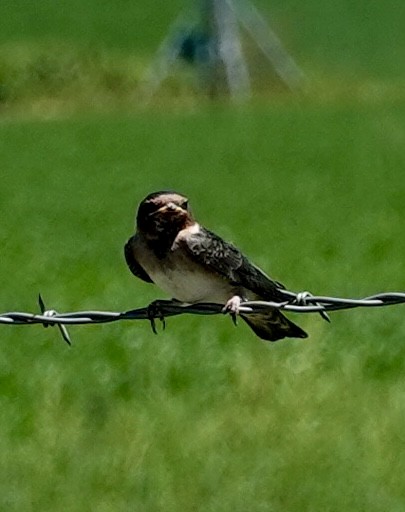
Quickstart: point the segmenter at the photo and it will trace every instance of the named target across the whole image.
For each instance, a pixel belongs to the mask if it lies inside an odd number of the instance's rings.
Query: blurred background
[[[132,232],[137,204],[151,191],[170,188],[188,195],[198,221],[240,247],[257,264],[292,290],[352,298],[405,289],[405,184],[403,176],[405,164],[405,11],[398,1],[253,1],[268,32],[268,42],[280,41],[282,63],[291,58],[302,79],[292,88],[259,48],[262,35],[257,17],[250,34],[246,29],[253,11],[249,4],[235,0],[233,5],[249,6],[236,17],[221,16],[223,30],[215,32],[216,51],[225,29],[230,69],[236,69],[236,95],[229,91],[229,71],[216,63],[211,75],[206,36],[195,23],[202,3],[175,0],[171,2],[4,0],[0,3],[0,239],[2,245],[0,311],[38,311],[37,296],[40,291],[48,308],[66,311],[93,309],[118,311],[141,307],[164,294],[152,286],[135,279],[124,264],[123,245]],[[69,328],[74,347],[64,345],[57,330],[33,326],[0,326],[0,509],[10,511],[185,511],[403,511],[405,506],[405,327],[403,306],[335,313],[330,326],[317,315],[292,315],[311,337],[266,345],[241,324],[236,329],[226,317],[170,317],[166,330],[155,337],[146,321]],[[215,76],[214,92],[205,84]]]

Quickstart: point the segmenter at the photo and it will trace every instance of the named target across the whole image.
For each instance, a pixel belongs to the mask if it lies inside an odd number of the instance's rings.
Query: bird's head
[[[154,239],[158,238],[162,235],[172,234],[176,234],[181,230],[194,223],[194,221],[188,205],[188,199],[184,196],[175,192],[169,191],[163,191],[150,194],[139,204],[136,220],[137,229],[147,238]]]

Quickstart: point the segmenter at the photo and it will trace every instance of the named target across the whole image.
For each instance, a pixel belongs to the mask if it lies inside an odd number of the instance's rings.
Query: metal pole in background
[[[172,24],[169,29],[168,33],[161,43],[152,62],[148,68],[141,82],[139,90],[140,95],[145,103],[149,103],[163,82],[169,75],[172,68],[179,57],[181,49],[177,41],[180,32],[188,23],[188,13],[182,11]]]
[[[238,26],[238,21],[232,7],[231,3],[226,0],[200,0],[201,30],[206,35],[207,43],[207,58],[200,61],[202,81],[203,86],[211,98],[218,97],[228,89],[233,100],[242,100],[250,97],[250,82],[248,69],[243,55]]]
[[[243,54],[241,41],[239,33],[238,21],[233,8],[232,2],[225,0],[211,0],[213,4],[215,17],[219,56],[226,75],[226,79],[229,91],[232,99],[237,101],[247,99],[251,96],[249,71]]]
[[[176,62],[181,59],[195,66],[199,75],[202,88],[209,97],[216,99],[228,91],[233,101],[247,100],[251,95],[251,87],[248,67],[243,54],[239,24],[245,28],[262,52],[264,56],[274,68],[282,81],[292,90],[301,90],[306,82],[304,74],[283,46],[280,40],[255,7],[249,0],[197,0],[197,12],[192,25],[187,20],[187,16],[191,17],[191,11],[184,11],[171,26],[141,84],[141,96],[149,102],[162,83],[167,78]]]
[[[250,0],[232,0],[235,9],[242,24],[250,34],[266,58],[273,66],[279,76],[282,80],[292,91],[300,90],[306,85],[306,77],[302,71],[284,47],[281,41]]]

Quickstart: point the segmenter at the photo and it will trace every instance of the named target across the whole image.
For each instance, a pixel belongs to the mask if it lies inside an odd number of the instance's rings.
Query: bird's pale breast
[[[211,302],[225,304],[229,298],[233,295],[233,286],[218,274],[196,262],[182,248],[175,245],[171,251],[162,259],[157,258],[153,251],[148,247],[144,241],[140,241],[134,249],[134,255],[140,264],[151,278],[154,283],[171,297],[183,302],[193,303],[196,302]]]
[[[144,266],[150,276],[156,285],[172,297],[183,302],[206,302],[225,303],[232,294],[231,286],[225,280],[194,262],[188,257],[177,250],[172,253],[162,261],[154,262],[152,258]]]

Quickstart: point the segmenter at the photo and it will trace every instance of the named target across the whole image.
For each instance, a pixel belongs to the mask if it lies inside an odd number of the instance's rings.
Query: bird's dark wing
[[[153,283],[152,279],[151,279],[147,273],[143,268],[138,262],[134,256],[133,245],[136,239],[136,235],[129,239],[125,245],[124,250],[125,259],[128,266],[132,273],[137,277],[144,281],[149,283]]]
[[[225,241],[214,233],[204,228],[200,228],[198,233],[189,234],[181,239],[180,243],[195,261],[206,267],[208,267],[215,272],[231,282],[234,286],[240,286],[250,290],[264,299],[276,299],[281,297],[279,290],[285,288],[282,284],[271,279],[266,274],[253,264],[233,245]]]

